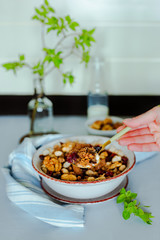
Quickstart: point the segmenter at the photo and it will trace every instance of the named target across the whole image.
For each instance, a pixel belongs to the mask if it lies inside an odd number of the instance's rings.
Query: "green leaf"
[[[134,199],[138,196],[137,195],[136,193],[132,193],[129,189],[129,191],[126,191],[123,187],[120,192],[120,194],[117,198],[117,203],[124,203],[124,209],[122,215],[125,220],[129,219],[131,214],[133,213],[136,216],[140,217],[145,223],[150,224],[152,223],[151,217],[152,218],[154,217],[150,214],[152,213],[145,212],[141,207],[140,209],[140,203],[137,204],[137,200],[132,200]]]
[[[123,188],[120,190],[120,194],[125,194],[126,192],[125,188]]]
[[[86,67],[90,59],[89,51],[85,51],[87,52],[83,51],[82,58],[82,62],[85,62],[86,63]]]
[[[71,19],[69,15],[68,14],[65,18],[65,19],[68,23],[69,24],[70,24],[72,20]]]
[[[122,215],[125,220],[129,219],[130,218],[130,214],[126,209],[124,210]]]
[[[60,51],[59,50],[56,54],[55,51],[55,49],[53,49],[43,48],[43,49],[47,54],[44,59],[43,62],[47,62],[50,63],[52,62],[56,68],[59,68],[60,66],[63,62],[63,60],[60,55],[63,53]]]
[[[36,15],[35,15],[31,18],[34,20],[35,19],[36,20],[40,20],[40,18]]]
[[[7,71],[12,70],[16,75],[17,70],[21,68],[26,65],[24,61],[25,60],[25,56],[24,55],[20,55],[19,57],[19,61],[16,61],[3,64],[2,67],[4,67]]]
[[[73,29],[71,30],[76,31],[76,27],[80,26],[79,25],[77,22],[73,22],[69,24],[70,29]]]
[[[49,4],[47,0],[44,1],[44,2],[46,6],[49,6]]]
[[[20,62],[21,61],[25,60],[25,56],[24,55],[20,55],[19,60],[20,58]]]
[[[41,64],[40,60],[37,64],[32,67],[34,75],[35,74],[37,74],[41,77],[45,76],[44,75],[44,66],[42,62]]]
[[[74,83],[74,76],[70,73],[72,72],[66,72],[68,73],[64,73],[62,74],[63,78],[63,83],[66,84],[67,83],[67,79],[71,85]]]
[[[50,12],[55,13],[55,10],[51,7],[49,5],[48,9]]]
[[[120,194],[117,198],[117,203],[119,203],[124,202],[125,196],[125,194]]]

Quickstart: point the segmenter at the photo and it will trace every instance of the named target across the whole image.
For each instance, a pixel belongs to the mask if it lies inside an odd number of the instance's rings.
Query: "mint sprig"
[[[152,218],[153,218],[152,214],[143,210],[142,207],[150,207],[148,206],[140,206],[140,203],[137,203],[137,200],[134,199],[138,196],[137,195],[136,193],[132,193],[130,190],[128,191],[125,190],[125,188],[122,188],[120,192],[120,194],[117,198],[117,203],[124,203],[124,209],[122,215],[125,220],[129,219],[131,214],[133,213],[134,215],[139,217],[146,223],[151,225],[152,223],[151,217]]]

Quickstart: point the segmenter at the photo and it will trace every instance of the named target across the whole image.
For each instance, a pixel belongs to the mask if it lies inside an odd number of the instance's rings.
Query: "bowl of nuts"
[[[116,134],[116,129],[124,123],[122,123],[123,119],[122,118],[114,116],[109,116],[105,118],[104,117],[94,118],[96,117],[87,120],[85,124],[85,126],[89,134],[104,136],[106,136],[110,137]]]
[[[64,138],[48,143],[37,150],[34,155],[32,161],[32,165],[36,172],[41,176],[42,180],[48,187],[62,196],[78,199],[90,199],[99,197],[111,192],[119,186],[125,178],[127,174],[131,171],[135,164],[135,156],[133,152],[115,142],[108,146],[98,155],[102,144],[107,141],[107,137],[95,136],[73,136],[75,137]]]

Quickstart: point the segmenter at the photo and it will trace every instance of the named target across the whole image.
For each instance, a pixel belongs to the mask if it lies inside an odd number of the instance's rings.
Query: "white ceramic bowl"
[[[121,184],[121,183],[134,166],[135,164],[135,157],[134,153],[130,151],[125,147],[120,146],[117,142],[115,142],[111,145],[114,145],[117,149],[121,149],[124,153],[124,155],[128,157],[128,165],[126,169],[120,174],[112,178],[98,181],[81,182],[79,181],[66,181],[54,178],[47,175],[41,170],[41,162],[42,162],[39,157],[39,156],[44,150],[44,149],[52,147],[60,142],[65,142],[69,140],[72,141],[76,141],[94,144],[103,144],[109,138],[97,136],[78,136],[76,137],[71,137],[54,141],[49,143],[49,144],[43,146],[37,150],[33,157],[32,164],[35,171],[39,173],[45,183],[52,189],[58,193],[64,196],[77,199],[89,199],[99,197],[104,195],[112,191]]]
[[[103,120],[106,118],[104,117],[96,117],[89,119],[85,122],[85,126],[89,134],[102,136],[106,136],[110,137],[116,134],[116,129],[114,130],[97,130],[90,127],[91,124],[98,120]],[[122,118],[114,116],[108,116],[108,118],[112,119],[113,123],[120,122],[124,121],[123,120]]]

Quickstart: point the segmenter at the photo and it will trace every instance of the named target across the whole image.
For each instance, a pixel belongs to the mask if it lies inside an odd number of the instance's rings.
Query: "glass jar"
[[[87,114],[88,118],[99,117],[106,117],[109,113],[108,95],[106,91],[103,73],[103,69],[104,63],[97,57],[93,59],[91,63],[92,65],[91,74],[92,72],[90,87],[87,100],[88,100],[88,105]]]
[[[43,133],[52,132],[53,130],[53,105],[51,101],[45,96],[44,92],[44,88],[43,83],[44,85],[44,80],[41,78],[35,78],[34,81],[34,94],[33,98],[29,101],[28,106],[28,114],[30,121],[30,132],[33,133]]]

